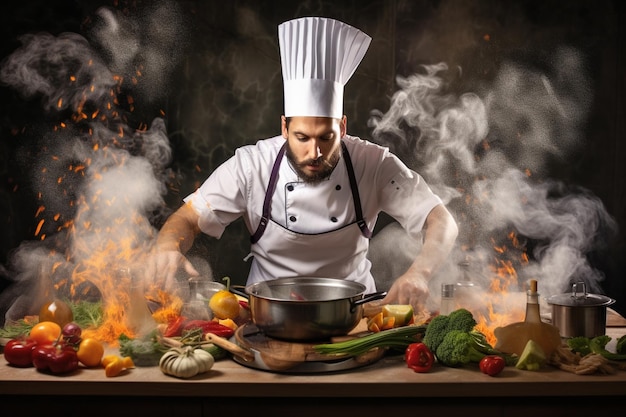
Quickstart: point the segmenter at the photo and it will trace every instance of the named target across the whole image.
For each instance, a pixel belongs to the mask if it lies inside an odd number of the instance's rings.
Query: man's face
[[[302,180],[309,183],[318,183],[329,176],[340,158],[340,139],[346,134],[346,118],[338,119],[322,117],[291,117],[288,129],[284,115],[282,121],[282,135],[287,141],[286,156]]]

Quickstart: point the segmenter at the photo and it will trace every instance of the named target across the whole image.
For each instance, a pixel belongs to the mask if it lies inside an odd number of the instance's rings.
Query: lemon
[[[240,305],[237,296],[227,290],[220,290],[211,297],[209,301],[209,307],[217,319],[234,319],[238,317],[240,310]]]
[[[412,321],[414,312],[412,305],[396,304],[385,305],[382,309],[383,317],[394,317],[394,327],[398,327],[407,325]]]

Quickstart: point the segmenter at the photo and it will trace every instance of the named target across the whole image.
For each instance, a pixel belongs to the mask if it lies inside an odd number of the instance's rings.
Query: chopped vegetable
[[[314,350],[319,353],[333,355],[348,355],[357,356],[365,353],[375,348],[405,349],[412,343],[420,341],[426,329],[426,325],[409,325],[385,330],[349,340],[340,342],[314,345]]]
[[[383,318],[389,317],[393,317],[393,327],[399,327],[404,326],[410,324],[413,320],[413,316],[414,312],[413,307],[409,304],[390,304],[388,305],[384,305],[382,309]]]
[[[107,355],[102,358],[101,364],[105,369],[105,375],[108,377],[114,377],[119,375],[125,370],[130,369],[135,367],[134,363],[130,357],[122,357],[115,355]]]
[[[430,371],[434,363],[435,359],[433,354],[425,344],[420,342],[412,343],[407,347],[405,353],[405,361],[408,367],[419,373],[425,373]]]
[[[532,371],[536,371],[540,369],[547,361],[546,355],[541,347],[538,343],[531,339],[529,339],[525,346],[524,350],[522,352],[516,365],[515,365],[517,369]]]
[[[479,369],[485,374],[491,376],[495,376],[501,373],[504,368],[505,368],[506,364],[505,360],[501,356],[493,355],[488,355],[483,357],[479,363]]]

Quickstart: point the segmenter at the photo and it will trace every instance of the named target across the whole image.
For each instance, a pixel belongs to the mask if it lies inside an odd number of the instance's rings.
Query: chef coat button
[[[330,218],[331,222],[335,223],[339,220],[337,218],[333,216],[333,217]]]
[[[294,186],[290,184],[287,186],[287,190],[289,191],[293,191],[294,190]]]
[[[341,188],[341,185],[337,184],[339,185],[336,185],[335,189],[338,191],[341,190],[342,186]]]
[[[296,217],[292,215],[292,216],[289,217],[289,220],[292,222],[296,222]]]

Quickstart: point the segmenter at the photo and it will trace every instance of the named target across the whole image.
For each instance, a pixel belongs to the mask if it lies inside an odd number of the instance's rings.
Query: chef
[[[343,112],[343,89],[367,51],[371,38],[358,29],[336,20],[318,17],[304,17],[279,24],[278,31],[284,89],[284,114],[281,118],[281,135],[238,148],[232,157],[216,169],[196,191],[184,199],[184,204],[168,218],[158,234],[154,267],[170,284],[177,271],[183,269],[191,276],[199,274],[184,255],[200,232],[219,239],[229,224],[242,217],[251,236],[250,267],[247,284],[279,278],[300,276],[340,278],[363,283],[368,293],[376,291],[376,285],[370,270],[371,264],[367,257],[370,239],[380,211],[391,215],[414,239],[422,239],[422,249],[408,269],[394,281],[381,303],[411,304],[416,308],[422,308],[428,295],[428,281],[450,253],[457,235],[457,224],[438,196],[433,193],[420,175],[410,169],[386,148],[347,134],[347,119]]]

